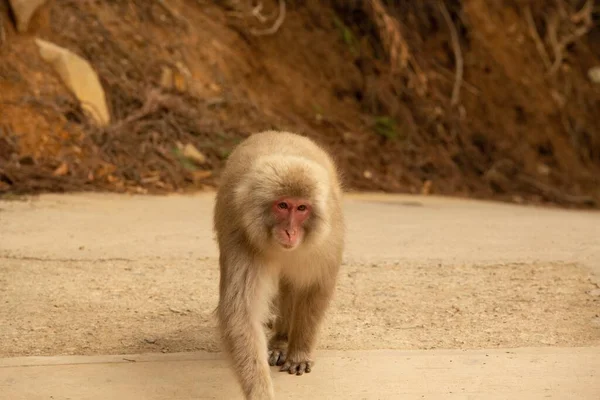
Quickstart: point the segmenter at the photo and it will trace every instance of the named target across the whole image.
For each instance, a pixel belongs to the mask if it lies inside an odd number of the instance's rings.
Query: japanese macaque
[[[308,138],[288,132],[268,131],[251,135],[231,153],[223,172],[215,206],[214,223],[220,254],[220,283],[217,313],[222,340],[246,399],[274,399],[274,393],[269,366],[279,366],[280,370],[299,375],[310,372],[313,366],[313,352],[319,327],[333,294],[342,258],[345,228],[341,202],[342,192],[338,171],[331,157],[321,148]],[[264,329],[272,309],[276,311],[272,337],[268,341]]]

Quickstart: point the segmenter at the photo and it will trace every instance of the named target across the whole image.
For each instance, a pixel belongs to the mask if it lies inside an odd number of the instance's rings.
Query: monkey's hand
[[[285,361],[285,363],[281,366],[280,371],[287,371],[291,374],[301,375],[305,372],[310,374],[313,362],[306,354],[300,353],[298,354],[289,354]]]
[[[286,359],[287,353],[287,340],[278,340],[277,338],[273,338],[269,344],[268,360],[270,366],[279,366],[283,365]]]

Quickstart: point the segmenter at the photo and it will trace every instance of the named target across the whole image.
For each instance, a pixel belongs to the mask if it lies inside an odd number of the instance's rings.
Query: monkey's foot
[[[313,365],[313,361],[303,357],[305,359],[301,359],[298,357],[291,357],[291,356],[286,359],[285,363],[281,366],[280,371],[287,371],[291,374],[301,375],[305,372],[310,373]]]
[[[269,356],[268,360],[270,366],[279,366],[283,365],[286,359],[287,355],[287,349],[282,347],[280,348],[276,348],[270,349],[268,354]]]

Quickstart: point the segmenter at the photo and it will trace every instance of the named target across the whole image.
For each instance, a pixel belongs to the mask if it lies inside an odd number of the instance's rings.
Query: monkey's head
[[[330,226],[327,214],[327,201],[329,194],[329,178],[326,170],[318,164],[302,157],[274,155],[259,158],[250,168],[235,192],[235,201],[246,235],[250,242],[258,248],[265,250],[277,249],[287,251],[298,249],[305,244],[319,240],[329,232]]]

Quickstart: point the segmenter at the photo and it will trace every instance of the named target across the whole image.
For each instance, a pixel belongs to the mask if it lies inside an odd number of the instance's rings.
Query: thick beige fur
[[[246,399],[274,399],[274,394],[269,365],[280,365],[281,369],[299,375],[312,370],[312,356],[320,323],[329,304],[333,293],[342,257],[345,230],[341,204],[342,191],[339,176],[333,160],[323,149],[307,138],[287,132],[267,131],[252,135],[238,146],[229,157],[223,173],[215,207],[214,222],[220,253],[220,285],[217,312],[223,345],[230,358]],[[304,225],[304,240],[298,247],[290,251],[283,249],[274,242],[269,227],[274,223],[270,212],[272,203],[281,196],[291,196],[305,199],[312,204],[312,213]],[[263,328],[273,303],[277,310],[273,337],[268,341]]]

